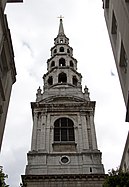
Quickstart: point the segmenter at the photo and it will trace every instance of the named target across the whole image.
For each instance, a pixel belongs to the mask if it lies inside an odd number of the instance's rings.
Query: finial
[[[62,22],[62,20],[63,16],[61,15],[58,17],[60,20],[59,30],[58,34],[60,35],[64,35],[63,20]]]
[[[59,18],[61,20],[64,18],[61,14],[59,17],[56,18]]]

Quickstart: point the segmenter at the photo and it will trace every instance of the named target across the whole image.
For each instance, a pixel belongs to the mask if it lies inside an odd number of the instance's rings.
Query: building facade
[[[9,0],[0,0],[0,151],[1,149],[2,142],[4,131],[7,114],[9,103],[12,86],[16,80],[16,72],[14,58],[14,54],[13,50],[11,37],[9,28],[8,27],[7,18],[5,14],[4,13],[5,6],[7,2],[21,2],[21,0],[17,0],[13,1]]]
[[[122,157],[120,165],[120,170],[124,171],[125,172],[129,172],[129,131],[128,133],[125,145]]]
[[[44,86],[43,87],[43,93],[40,87],[37,91],[36,97],[36,101],[31,103],[33,122],[33,126],[31,150],[27,153],[28,163],[26,167],[25,175],[22,175],[23,186],[32,187],[57,187],[55,186],[64,187],[102,187],[103,182],[105,177],[103,165],[101,161],[101,153],[98,149],[97,144],[95,127],[94,122],[95,102],[90,100],[88,89],[87,87],[84,88],[84,92],[82,92],[82,87],[81,83],[82,79],[82,75],[77,70],[77,61],[73,56],[73,49],[69,45],[69,41],[64,32],[62,18],[60,18],[59,31],[57,36],[54,40],[54,45],[51,49],[51,56],[47,61],[47,73],[43,77]]]
[[[129,0],[103,0],[103,5],[105,18],[110,39],[113,52],[115,60],[119,78],[122,90],[125,103],[127,109],[126,116],[126,121],[129,121],[129,41]]]

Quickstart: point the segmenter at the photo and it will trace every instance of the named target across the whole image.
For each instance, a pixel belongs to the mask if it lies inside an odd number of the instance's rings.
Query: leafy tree
[[[10,186],[6,184],[5,179],[5,178],[9,177],[3,173],[3,168],[4,167],[0,166],[0,187],[8,187]]]
[[[111,171],[110,169],[107,177],[104,183],[103,187],[129,187],[129,172],[125,172],[121,171],[118,169],[114,170],[113,168]]]

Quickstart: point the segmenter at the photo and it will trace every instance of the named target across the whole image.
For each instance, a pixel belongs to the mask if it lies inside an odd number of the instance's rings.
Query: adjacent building
[[[125,172],[129,172],[129,131],[128,134],[127,139],[125,145],[125,146],[122,157],[120,166],[120,170],[121,170]]]
[[[123,94],[123,95],[127,110],[126,115],[126,121],[129,121],[129,41],[129,0],[103,0],[103,5],[105,18],[110,39],[113,52],[119,77],[120,82]]]
[[[14,58],[14,54],[13,50],[11,37],[9,28],[8,27],[7,18],[5,14],[4,15],[4,11],[6,3],[21,2],[23,2],[20,0],[0,0],[0,150],[1,148],[4,131],[7,114],[9,103],[12,86],[16,80],[16,72]]]
[[[101,153],[99,149],[98,150],[96,135],[94,120],[95,102],[90,100],[89,92],[86,86],[82,92],[82,75],[77,70],[77,61],[73,56],[73,48],[69,45],[69,41],[64,32],[62,18],[60,18],[59,31],[57,36],[54,40],[54,45],[51,49],[51,56],[47,61],[47,71],[43,78],[44,85],[43,86],[43,90],[39,87],[36,96],[36,101],[31,103],[33,122],[33,127],[31,149],[27,154],[28,162],[26,168],[25,175],[22,175],[23,186],[32,187],[76,187],[102,187],[105,178],[104,169],[101,159]]]

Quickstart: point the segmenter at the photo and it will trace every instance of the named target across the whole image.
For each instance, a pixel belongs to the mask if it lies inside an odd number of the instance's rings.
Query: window
[[[73,76],[73,83],[76,87],[77,85],[77,81],[78,83],[76,76]]]
[[[105,8],[109,8],[109,4],[110,0],[105,0],[104,4],[105,2],[104,6]]]
[[[129,2],[129,0],[125,0],[125,2]]]
[[[74,135],[74,124],[72,120],[68,118],[60,118],[56,120],[54,124],[54,141],[73,141],[75,140]]]
[[[126,74],[127,70],[128,60],[124,47],[123,42],[121,42],[121,46],[120,59],[120,67],[123,68],[123,69]]]
[[[111,31],[112,37],[114,41],[115,45],[116,44],[117,38],[117,23],[116,18],[114,13],[113,11],[112,18],[112,24]]]
[[[64,47],[60,47],[60,52],[64,52]]]
[[[53,84],[53,77],[51,75],[48,79],[48,84],[51,85]]]
[[[57,51],[58,50],[54,49],[54,53],[57,53]]]
[[[66,83],[67,82],[67,78],[66,74],[62,72],[62,73],[59,74],[58,78],[58,82],[61,83]]]
[[[5,52],[4,47],[3,47],[0,57],[0,77],[1,77],[3,81],[3,85],[5,83],[7,76],[8,68],[6,56]]]
[[[112,20],[112,28],[111,33],[113,34],[117,34],[117,23],[116,18],[114,13],[113,11]]]
[[[67,49],[67,53],[70,53],[70,51],[71,50]]]
[[[55,61],[52,61],[51,66],[52,67],[56,66],[55,65]]]
[[[66,59],[63,58],[59,59],[59,66],[65,66],[65,60]]]
[[[74,66],[72,60],[70,62],[70,66],[73,67]]]

